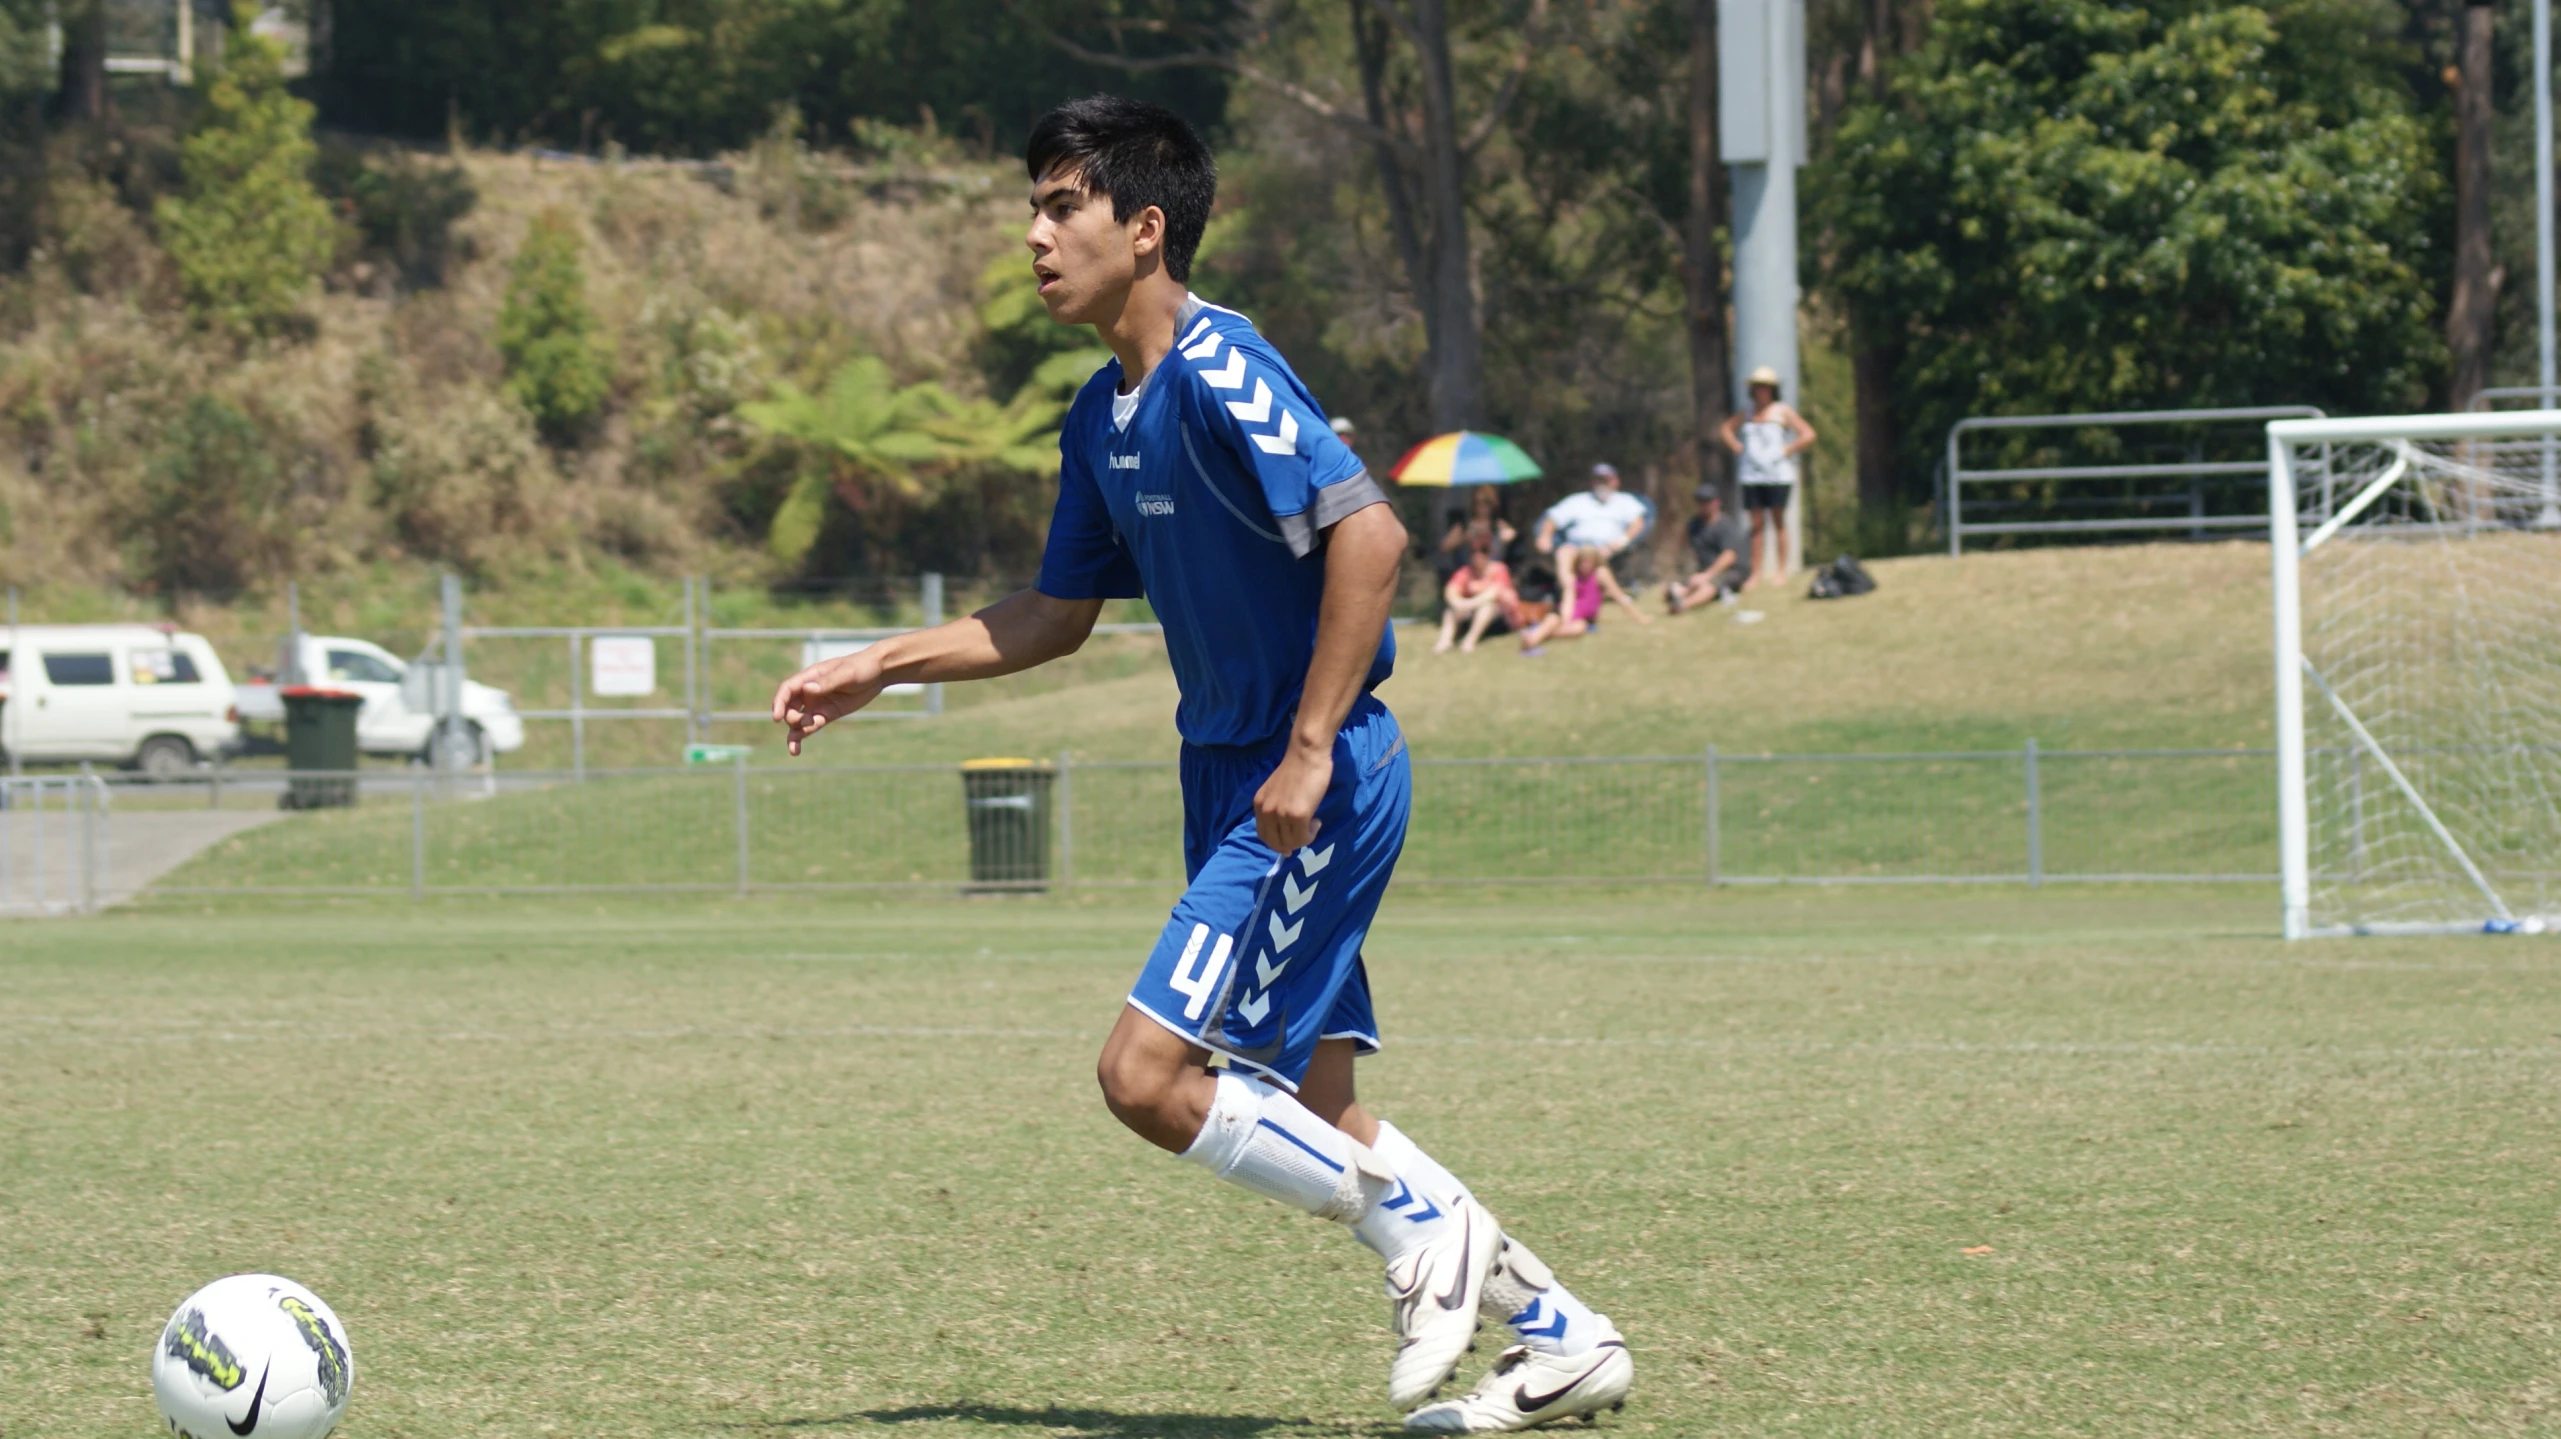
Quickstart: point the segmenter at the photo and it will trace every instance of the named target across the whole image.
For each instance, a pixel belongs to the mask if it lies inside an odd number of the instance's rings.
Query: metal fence
[[[2261,534],[2267,529],[2265,420],[2324,417],[2318,407],[2296,406],[1980,417],[1961,419],[1948,433],[1944,468],[1943,517],[1951,555],[1961,555],[1967,538],[2024,535],[2103,536],[2183,533],[2193,539]],[[1995,468],[1967,468],[1964,442],[1968,436],[2006,437],[2012,463]],[[2115,459],[2108,463],[2061,463],[2067,453],[2094,449]],[[2127,430],[2158,430],[2163,438],[2138,442]]]
[[[107,824],[108,789],[99,776],[85,772],[75,776],[0,777],[0,915],[87,913],[95,910],[110,884]]]
[[[568,734],[568,769],[583,775],[591,765],[591,734],[600,726],[644,720],[679,725],[686,745],[707,739],[716,725],[770,723],[767,700],[774,683],[807,664],[944,621],[946,605],[945,576],[930,571],[914,577],[912,606],[905,585],[877,590],[871,597],[886,619],[873,626],[734,627],[714,623],[710,581],[686,578],[673,624],[498,626],[467,623],[465,589],[448,576],[443,595],[443,635],[432,649],[440,664],[447,647],[463,654],[471,676],[527,688],[515,712],[524,721],[564,724]],[[651,660],[645,686],[613,695],[599,688],[595,662],[603,643],[642,641]],[[890,685],[887,702],[868,706],[855,717],[865,721],[932,719],[944,711],[943,685],[936,683]],[[1157,622],[1097,623],[1095,635],[1162,633]],[[494,659],[500,662],[486,675],[479,667]]]
[[[2273,767],[2269,750],[2050,751],[2030,744],[2017,750],[1903,754],[1685,755],[1416,761],[1413,818],[1398,880],[1410,884],[1846,884],[2272,880],[2275,856]],[[283,814],[284,773],[117,787],[118,837],[212,810],[236,826],[154,881],[144,895],[531,893],[592,890],[729,892],[974,888],[964,781],[955,765],[751,766],[740,760],[723,766],[446,778],[426,769],[367,771],[352,808]],[[1047,887],[1180,885],[1179,776],[1170,761],[1086,762],[1057,757]]]

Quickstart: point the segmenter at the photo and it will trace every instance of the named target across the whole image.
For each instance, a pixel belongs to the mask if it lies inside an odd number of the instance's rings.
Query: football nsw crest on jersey
[[[1062,428],[1060,489],[1037,588],[1054,598],[1147,598],[1161,621],[1181,694],[1177,727],[1193,744],[1254,745],[1282,731],[1294,711],[1312,653],[1323,582],[1322,535],[1342,518],[1385,498],[1360,461],[1332,432],[1316,399],[1244,316],[1192,298],[1178,317],[1176,347],[1148,374],[1119,424],[1112,413],[1124,372],[1117,361],[1105,366],[1079,394]],[[1393,637],[1387,634],[1367,680],[1374,687],[1393,667]]]

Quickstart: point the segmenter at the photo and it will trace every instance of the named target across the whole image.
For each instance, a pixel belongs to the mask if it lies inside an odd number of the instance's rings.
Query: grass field
[[[156,1430],[143,1357],[170,1305],[212,1275],[270,1267],[314,1285],[351,1325],[359,1368],[348,1439],[474,1435],[1306,1436],[1385,1433],[1386,1316],[1373,1263],[1340,1232],[1221,1187],[1119,1133],[1092,1096],[1089,1065],[1162,899],[473,903],[149,913],[0,930],[0,1435],[133,1436]],[[2536,1434],[2561,1429],[2561,1173],[2561,969],[2550,940],[2276,942],[2258,890],[1427,894],[1392,901],[1370,950],[1391,1048],[1364,1067],[1365,1096],[1458,1170],[1631,1337],[1637,1393],[1604,1429],[1636,1434]]]

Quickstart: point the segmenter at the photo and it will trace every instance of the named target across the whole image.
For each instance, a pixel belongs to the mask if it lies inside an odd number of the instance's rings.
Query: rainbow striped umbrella
[[[1419,486],[1458,486],[1507,483],[1538,478],[1544,473],[1515,443],[1498,436],[1463,430],[1437,436],[1413,447],[1389,470],[1390,477],[1401,484]]]

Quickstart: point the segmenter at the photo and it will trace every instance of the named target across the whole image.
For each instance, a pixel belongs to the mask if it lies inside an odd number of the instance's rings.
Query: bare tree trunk
[[[107,0],[87,0],[61,17],[64,39],[59,80],[59,112],[66,121],[104,121],[112,112],[112,98],[107,81]]]
[[[1718,131],[1717,0],[1692,0],[1687,112],[1690,161],[1682,275],[1686,292],[1693,400],[1692,428],[1700,483],[1723,483],[1723,446],[1718,434],[1727,413],[1729,386],[1723,258],[1716,242],[1723,216]]]
[[[2452,360],[2450,408],[2463,411],[2486,384],[2497,283],[2490,232],[2491,49],[2494,11],[2487,3],[2466,3],[2460,12],[2459,77],[2457,92],[2456,226],[2454,284],[2447,319],[2447,340]]]
[[[1896,471],[1897,429],[1894,410],[1896,382],[1901,359],[1900,348],[1869,334],[1853,313],[1848,328],[1853,348],[1854,413],[1857,432],[1855,454],[1859,507],[1869,525],[1877,525],[1896,512],[1901,500]],[[1913,34],[1912,13],[1918,11],[1926,24],[1926,7],[1907,3],[1899,11],[1895,0],[1871,0],[1858,61],[1859,76],[1872,99],[1883,100],[1887,92],[1887,65],[1892,58],[1907,51]]]
[[[1430,394],[1435,429],[1443,431],[1467,427],[1478,420],[1480,370],[1478,316],[1465,210],[1465,157],[1458,138],[1454,74],[1449,49],[1445,0],[1416,0],[1412,8],[1424,98],[1424,193],[1432,220],[1430,267],[1434,283],[1428,305],[1435,316]]]
[[[1870,340],[1859,344],[1853,356],[1855,398],[1857,487],[1861,511],[1872,519],[1892,514],[1901,500],[1894,469],[1898,437],[1893,407],[1896,375],[1901,355],[1893,348]]]
[[[1365,110],[1373,132],[1373,151],[1398,251],[1425,320],[1427,349],[1433,348],[1435,312],[1427,297],[1433,289],[1430,264],[1416,213],[1416,202],[1390,136],[1396,131],[1385,96],[1385,71],[1390,40],[1385,19],[1373,13],[1364,0],[1349,0]]]

